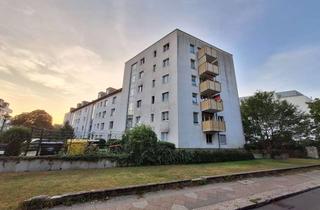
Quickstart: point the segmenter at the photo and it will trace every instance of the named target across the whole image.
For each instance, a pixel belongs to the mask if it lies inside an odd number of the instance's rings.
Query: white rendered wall
[[[140,71],[144,71],[144,76],[140,79],[136,79],[136,84],[134,87],[134,115],[133,119],[134,125],[136,116],[141,116],[141,123],[151,126],[160,140],[161,132],[169,132],[168,137],[168,141],[178,145],[178,139],[177,94],[177,77],[176,73],[177,65],[177,38],[176,31],[174,31],[157,42],[133,58],[126,62],[123,83],[123,96],[124,100],[128,101],[129,87],[130,83],[131,67],[134,63],[137,63],[138,72]],[[169,111],[169,121],[161,121],[161,113],[164,111]],[[162,93],[169,92],[169,102],[162,102]],[[169,82],[166,84],[162,84],[162,76],[169,73]],[[168,67],[163,67],[161,62],[168,57],[170,63]],[[163,45],[167,44],[168,42],[170,45],[169,51],[163,52]],[[137,93],[137,86],[143,84],[143,93]],[[142,104],[141,108],[136,108],[136,101],[142,100]],[[123,103],[121,110],[127,110],[127,103]],[[146,62],[140,66],[140,59],[144,57]],[[151,104],[151,97],[155,95],[155,104]],[[153,113],[155,117],[154,122],[151,122],[151,113]],[[153,51],[157,50],[157,56],[153,58]],[[152,80],[156,80],[156,84],[154,88],[152,86]],[[155,72],[153,72],[153,66],[155,63],[157,67]]]
[[[205,43],[198,39],[183,32],[179,31],[178,34],[178,47],[178,90],[179,136],[179,147],[184,148],[218,148],[219,146],[217,133],[215,136],[212,144],[207,144],[205,133],[202,132],[201,121],[200,99],[199,84],[199,77],[197,68],[195,69],[191,69],[190,64],[190,59],[193,59],[197,61],[196,54],[190,53],[190,44],[195,44],[195,49],[205,46],[214,47]],[[220,93],[224,106],[224,111],[217,114],[223,116],[226,124],[226,132],[221,132],[220,134],[226,134],[227,145],[221,145],[221,148],[237,148],[242,147],[245,142],[243,133],[237,87],[232,55],[216,48],[218,53],[218,58],[220,73],[217,79],[221,84],[221,93]],[[199,124],[193,124],[193,112],[199,112]],[[198,105],[194,105],[192,102],[192,93],[198,93]],[[197,87],[191,85],[191,75],[197,75]]]

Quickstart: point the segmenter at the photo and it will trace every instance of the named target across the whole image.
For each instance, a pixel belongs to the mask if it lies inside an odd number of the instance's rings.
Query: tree
[[[310,110],[310,114],[313,121],[313,134],[315,135],[316,139],[316,140],[320,140],[320,99],[318,98],[316,98],[313,102],[309,103],[308,106]]]
[[[241,102],[241,111],[245,135],[247,141],[252,141],[263,140],[270,141],[271,145],[273,140],[278,139],[285,139],[300,138],[305,137],[309,135],[309,124],[308,117],[303,113],[299,111],[295,106],[291,104],[286,101],[280,101],[274,96],[274,92],[256,92],[255,95],[246,99]]]
[[[52,129],[52,118],[46,111],[42,110],[35,110],[33,111],[28,113],[24,113],[17,115],[11,119],[11,125],[17,126],[21,126],[30,128],[33,127],[45,129]]]
[[[31,139],[31,133],[30,129],[22,127],[13,127],[8,130],[4,132],[0,135],[0,142],[3,143],[7,144],[5,151],[5,155],[8,156],[16,156],[20,155],[21,150],[21,146],[23,142],[32,140]]]
[[[133,128],[129,130],[123,135],[122,140],[124,144],[125,150],[129,155],[129,160],[130,160],[135,164],[137,165],[152,164],[156,163],[157,159],[156,160],[157,152],[157,137],[153,130],[148,126],[144,125],[140,125]]]
[[[62,138],[62,139],[66,140],[69,139],[73,139],[74,137],[74,130],[70,124],[69,125],[69,121],[68,121],[63,125],[64,126],[60,128],[59,131]]]

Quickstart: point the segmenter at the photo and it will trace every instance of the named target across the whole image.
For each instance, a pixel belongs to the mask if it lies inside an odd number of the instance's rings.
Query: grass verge
[[[35,172],[11,173],[4,173],[0,174],[0,209],[13,209],[17,208],[19,202],[34,196],[41,195],[55,195],[69,192],[73,192],[96,189],[100,189],[124,186],[140,184],[153,183],[185,179],[196,178],[202,176],[209,176],[240,172],[245,172],[259,170],[272,169],[306,165],[313,164],[319,164],[320,160],[304,159],[290,159],[286,160],[259,160],[239,161],[219,163],[180,165],[155,166],[135,167],[128,167],[104,169],[77,170],[67,171]]]

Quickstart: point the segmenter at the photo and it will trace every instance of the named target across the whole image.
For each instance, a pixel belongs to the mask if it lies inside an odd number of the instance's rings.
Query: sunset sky
[[[272,90],[281,91],[295,89],[309,96],[320,97],[320,1],[272,0],[174,0],[53,0],[0,0],[0,97],[9,103],[14,112],[13,115],[42,108],[52,115],[55,123],[61,123],[65,112],[82,100],[94,100],[98,92],[110,86],[121,88],[124,62],[162,37],[176,28],[185,31],[233,54],[240,97],[251,94],[258,90]]]

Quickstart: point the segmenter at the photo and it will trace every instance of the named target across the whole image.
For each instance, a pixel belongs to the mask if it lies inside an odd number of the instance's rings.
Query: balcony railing
[[[203,132],[225,132],[226,130],[225,126],[225,122],[220,120],[213,119],[211,120],[203,121],[202,124],[202,128]]]
[[[217,51],[215,49],[208,47],[205,47],[201,48],[198,52],[198,59],[199,59],[205,55],[216,58],[217,56]]]
[[[221,92],[221,86],[220,82],[208,80],[205,81],[200,83],[200,94],[203,96],[210,96]]]
[[[221,100],[220,102],[213,99],[206,99],[208,100],[201,101],[200,105],[201,107],[201,111],[206,112],[214,113],[218,112],[223,111],[223,103]]]
[[[204,63],[200,65],[199,65],[198,69],[200,77],[204,78],[208,78],[210,77],[219,75],[219,70],[218,66],[207,62]]]

